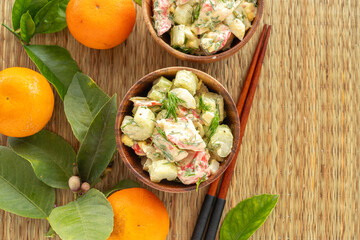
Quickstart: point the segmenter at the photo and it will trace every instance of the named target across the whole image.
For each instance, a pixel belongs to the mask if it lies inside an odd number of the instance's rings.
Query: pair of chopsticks
[[[206,240],[212,240],[216,237],[219,224],[225,204],[227,192],[229,187],[236,163],[237,158],[249,115],[258,82],[270,34],[271,26],[267,27],[267,25],[265,24],[257,46],[242,90],[237,104],[237,108],[240,119],[240,139],[233,159],[224,174],[218,195],[216,196],[217,189],[221,179],[220,177],[212,183],[205,198],[199,215],[192,235],[192,240],[201,240],[203,236],[207,224],[208,222],[208,228],[205,237]],[[212,210],[211,218],[208,221],[208,219]],[[214,206],[212,205],[216,198]]]

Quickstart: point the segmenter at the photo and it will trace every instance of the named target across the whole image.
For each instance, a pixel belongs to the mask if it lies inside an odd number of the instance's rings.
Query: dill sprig
[[[176,46],[172,46],[173,48],[184,53],[190,54],[195,50],[197,50],[197,48],[191,48]]]
[[[212,119],[210,125],[208,129],[209,135],[208,139],[210,142],[211,137],[215,134],[217,127],[218,129],[219,123],[219,111],[216,111],[215,115]]]
[[[202,95],[200,95],[199,98],[199,110],[202,111],[208,111],[210,110],[210,106],[204,103]]]
[[[176,122],[177,120],[176,108],[177,109],[178,109],[178,105],[179,103],[183,103],[184,101],[180,99],[175,95],[174,94],[169,92],[168,94],[168,98],[164,99],[162,102],[162,109],[166,109],[166,114],[165,118],[170,118],[168,117],[173,116]]]
[[[192,22],[196,21],[198,19],[201,7],[200,3],[196,3],[193,8],[192,17]]]
[[[161,136],[168,141],[169,141],[167,137],[165,131],[164,133],[164,129],[163,131],[160,127],[156,126],[156,129]]]
[[[173,161],[173,157],[169,152],[168,154],[167,149],[165,145],[163,144],[159,144],[159,145],[157,144],[153,141],[154,146],[160,150],[165,156],[165,157],[171,161]]]
[[[125,125],[121,126],[121,129],[123,129],[128,126],[134,124],[137,126],[138,126],[138,125],[133,118],[131,119],[129,119],[127,123]]]
[[[199,185],[203,182],[205,182],[207,180],[207,176],[205,172],[203,176],[203,177],[198,179],[196,183],[197,187],[196,188],[196,192],[198,192]]]

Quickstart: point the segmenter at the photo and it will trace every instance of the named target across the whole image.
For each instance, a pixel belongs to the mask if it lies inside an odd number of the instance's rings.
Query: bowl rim
[[[207,78],[219,87],[223,89],[226,96],[222,95],[225,99],[225,96],[230,102],[230,106],[228,106],[228,111],[237,111],[235,103],[226,89],[221,83],[214,78],[208,74],[202,71],[193,68],[185,67],[170,67],[164,68],[151,72],[144,76],[133,85],[127,92],[123,98],[119,106],[116,118],[115,131],[116,138],[117,148],[120,154],[121,159],[130,170],[140,181],[149,186],[160,191],[176,193],[185,192],[191,191],[196,189],[196,185],[193,184],[189,185],[183,185],[183,187],[176,187],[168,186],[161,182],[157,183],[152,182],[149,177],[145,177],[138,172],[132,165],[128,160],[126,155],[124,152],[127,147],[122,143],[121,138],[122,133],[120,127],[121,123],[120,120],[122,115],[124,116],[126,115],[125,108],[126,103],[133,95],[133,91],[139,87],[144,83],[150,81],[151,78],[154,82],[158,77],[171,74],[171,72],[176,72],[182,70],[188,70],[193,72],[201,79]],[[215,174],[211,175],[209,179],[199,185],[199,189],[206,186],[210,184],[223,174],[233,159],[239,142],[240,130],[240,120],[237,113],[235,115],[235,119],[233,119],[235,126],[233,132],[234,139],[232,151],[231,152],[224,163]]]
[[[195,62],[210,63],[222,60],[231,56],[241,49],[252,37],[256,30],[261,20],[263,14],[264,4],[264,0],[258,0],[258,7],[256,16],[252,23],[252,27],[247,31],[244,38],[235,45],[229,49],[223,52],[217,54],[205,56],[198,56],[184,53],[173,48],[166,42],[162,38],[158,36],[152,24],[152,16],[149,16],[148,12],[148,8],[152,7],[152,0],[144,0],[142,6],[142,12],[144,16],[146,25],[152,36],[158,44],[164,48],[167,52],[176,57],[180,59]]]

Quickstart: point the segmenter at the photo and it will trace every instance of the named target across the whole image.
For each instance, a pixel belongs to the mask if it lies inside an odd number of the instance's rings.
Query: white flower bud
[[[81,190],[84,194],[85,193],[90,190],[91,187],[89,183],[85,182],[84,183],[83,182],[81,186]]]
[[[81,181],[80,177],[76,176],[71,176],[68,181],[69,187],[72,192],[78,192],[80,189]]]

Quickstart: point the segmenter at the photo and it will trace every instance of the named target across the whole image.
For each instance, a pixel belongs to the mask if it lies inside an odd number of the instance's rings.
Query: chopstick
[[[224,175],[217,198],[214,208],[213,213],[211,217],[205,239],[215,239],[217,232],[218,227],[226,200],[226,196],[228,191],[233,174],[236,163],[237,156],[239,151],[237,150],[232,162],[230,164]],[[257,87],[264,58],[270,34],[271,26],[269,26],[266,35],[263,46],[261,50],[258,62],[257,62],[252,81],[250,85],[245,104],[241,114],[240,123],[240,139],[238,149],[240,148],[240,144],[242,140],[245,130],[250,111],[254,97],[255,92]]]
[[[208,219],[212,209],[213,203],[216,197],[216,193],[221,179],[220,177],[212,183],[205,198],[194,229],[191,240],[201,240],[205,230]],[[237,108],[239,116],[240,117],[252,78],[256,65],[266,31],[267,25],[265,24],[259,40],[249,69],[248,74],[243,87],[237,104]],[[236,156],[237,156],[239,149],[239,145],[236,151]],[[236,161],[236,157],[232,158]],[[241,140],[238,142],[241,143]]]
[[[242,90],[237,105],[238,113],[241,119],[240,124],[240,139],[233,159],[225,173],[217,198],[216,194],[221,177],[220,177],[212,183],[205,198],[199,215],[192,235],[192,240],[201,240],[206,227],[207,222],[212,209],[213,203],[216,200],[211,217],[207,233],[205,239],[215,239],[225,203],[227,193],[233,173],[244,132],[258,82],[262,65],[269,37],[271,26],[268,29],[266,24],[265,24],[257,46]],[[266,32],[265,41],[262,48],[262,44]]]

